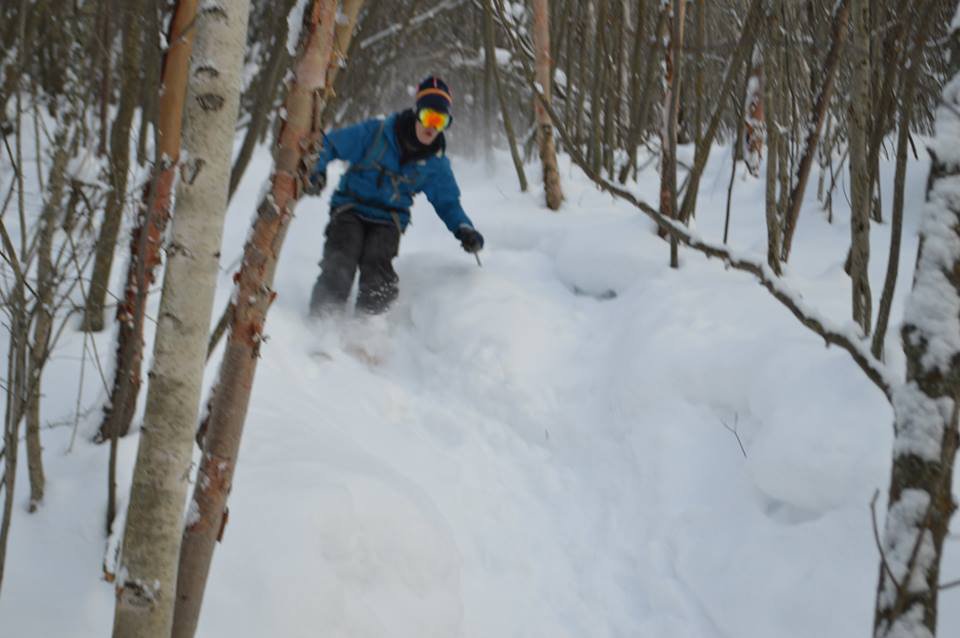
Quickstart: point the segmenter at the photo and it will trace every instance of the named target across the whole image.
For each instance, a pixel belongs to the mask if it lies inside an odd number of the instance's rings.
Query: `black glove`
[[[464,224],[459,227],[455,233],[455,237],[460,241],[464,250],[469,253],[478,253],[483,247],[484,243],[484,239],[480,232],[468,225]]]
[[[326,184],[326,174],[324,170],[319,172],[311,172],[304,186],[303,191],[306,195],[317,196],[321,194]]]

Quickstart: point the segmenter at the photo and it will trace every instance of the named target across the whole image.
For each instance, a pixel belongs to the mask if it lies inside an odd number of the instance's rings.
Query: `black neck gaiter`
[[[434,155],[446,146],[442,132],[431,145],[424,145],[417,139],[415,126],[416,122],[416,115],[411,108],[400,113],[396,119],[395,130],[401,152],[400,163],[404,164],[411,161],[416,161]]]

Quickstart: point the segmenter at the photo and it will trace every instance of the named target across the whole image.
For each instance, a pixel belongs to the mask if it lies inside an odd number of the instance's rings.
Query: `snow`
[[[941,458],[944,427],[953,411],[954,401],[949,398],[932,399],[921,391],[916,382],[911,381],[896,388],[893,394],[893,402],[897,413],[901,415],[900,421],[897,425],[899,435],[895,445],[895,455],[902,456],[912,454],[925,461],[936,462]]]
[[[878,638],[935,638],[923,624],[923,620],[925,612],[922,605],[914,604],[888,631],[877,633]]]
[[[566,204],[558,214],[544,209],[542,186],[519,194],[509,156],[498,154],[498,172],[490,178],[482,162],[453,157],[466,209],[486,239],[482,268],[463,251],[421,197],[396,262],[402,293],[389,314],[366,321],[348,316],[317,325],[304,316],[322,247],[329,197],[301,200],[277,270],[273,303],[247,420],[223,543],[217,547],[198,634],[205,637],[314,636],[341,638],[525,637],[836,638],[865,634],[872,625],[878,563],[869,505],[875,490],[886,493],[892,449],[892,408],[845,351],[825,346],[750,276],[681,248],[681,269],[668,268],[669,249],[646,218],[593,187],[580,172],[561,161]],[[80,428],[70,452],[71,426],[43,430],[49,496],[37,514],[27,514],[26,468],[22,465],[0,608],[4,635],[90,637],[108,635],[113,618],[114,588],[100,577],[117,545],[103,534],[107,448],[90,443],[106,393],[79,334],[69,331],[52,358],[45,384],[45,421],[72,424],[78,399],[76,378],[85,369]],[[850,233],[839,195],[833,226],[810,200],[802,213],[784,286],[829,325],[849,324],[849,280],[841,270]],[[215,320],[231,295],[231,271],[271,165],[269,150],[256,153],[228,214]],[[730,235],[736,256],[764,259],[763,184],[738,170]],[[729,149],[719,149],[706,169],[696,231],[709,242],[722,237]],[[901,278],[892,316],[900,317],[912,271],[927,165],[910,165]],[[119,496],[125,506],[137,444],[136,434],[119,441]],[[941,593],[940,634],[960,633],[960,607],[954,590]],[[947,541],[942,580],[960,576],[956,532]],[[893,371],[904,366],[896,325],[890,327],[885,364]],[[631,190],[654,202],[660,180],[649,169]],[[907,526],[924,504],[907,498],[893,521]],[[103,365],[111,365],[111,334],[93,337]],[[879,291],[886,264],[875,258],[869,275]],[[873,225],[873,243],[886,246],[890,226]],[[217,373],[218,352],[207,370],[207,386]],[[881,184],[891,184],[892,166],[884,163]],[[887,557],[897,566],[901,547]]]
[[[910,310],[903,319],[915,327],[910,337],[915,346],[924,341],[923,366],[946,371],[954,358],[960,355],[960,297],[947,275],[953,276],[954,265],[960,260],[960,241],[954,231],[957,216],[955,211],[960,211],[960,177],[948,176],[938,180],[930,193],[923,215],[922,228],[925,238],[921,263],[911,296]]]
[[[77,154],[67,162],[66,173],[69,177],[83,183],[95,183],[102,171],[104,162],[96,154],[94,148],[85,148],[79,150]]]
[[[301,32],[304,14],[309,0],[296,0],[296,3],[292,6],[287,18],[287,36],[286,47],[289,54],[294,57],[298,45]]]
[[[925,491],[914,489],[905,489],[902,494],[900,500],[891,508],[887,523],[885,539],[893,539],[895,544],[885,546],[886,562],[890,572],[899,584],[911,592],[924,592],[928,588],[924,578],[932,563],[935,553],[932,535],[928,530],[924,532],[922,541],[918,546],[916,530],[927,516],[930,505],[930,496]],[[886,575],[881,603],[884,609],[888,609],[895,603],[896,593]],[[911,561],[915,559],[915,565],[907,577],[907,571]]]

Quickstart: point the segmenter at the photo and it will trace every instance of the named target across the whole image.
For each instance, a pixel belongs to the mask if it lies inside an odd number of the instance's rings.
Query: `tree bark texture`
[[[484,45],[486,61],[493,79],[504,127],[511,156],[518,179],[521,192],[527,192],[528,184],[522,160],[519,152],[513,127],[497,64],[495,52],[495,36],[492,4],[492,0],[484,0]],[[567,98],[569,105],[573,97],[568,93]]]
[[[155,271],[161,260],[160,246],[170,215],[171,197],[180,155],[182,121],[189,62],[196,30],[194,26],[199,0],[179,0],[173,14],[168,37],[170,44],[164,57],[161,78],[163,89],[159,97],[156,164],[153,179],[143,192],[138,222],[131,237],[124,295],[117,308],[118,332],[114,378],[109,401],[97,438],[102,441],[124,436],[128,433],[136,408],[142,378],[143,336],[146,297],[155,279]]]
[[[4,444],[5,450],[3,479],[4,499],[2,518],[0,522],[0,587],[2,585],[13,510],[19,447],[19,427],[26,409],[27,380],[26,373],[28,354],[29,328],[27,320],[26,297],[22,277],[18,277],[19,281],[11,295],[8,296],[10,329],[8,347],[6,383],[6,402],[4,418]]]
[[[623,91],[622,87],[624,58],[623,50],[626,15],[625,0],[617,0],[612,7],[612,22],[616,29],[616,38],[610,37],[610,44],[613,50],[609,57],[609,62],[605,67],[605,73],[608,79],[605,83],[604,92],[607,97],[604,101],[604,122],[602,140],[603,145],[602,160],[603,167],[613,179],[614,173],[614,150],[617,146],[616,132],[620,130],[620,108]]]
[[[719,94],[721,98],[717,99],[711,118],[703,135],[697,145],[694,166],[690,174],[689,181],[680,212],[680,219],[686,223],[692,215],[701,178],[709,156],[709,150],[716,136],[723,111],[723,105],[725,100],[721,97],[733,92],[735,78],[750,55],[759,30],[762,4],[762,0],[753,0],[748,10],[738,41],[725,70]]]
[[[876,95],[871,97],[871,102],[873,115],[868,122],[870,126],[867,138],[867,164],[871,189],[875,188],[879,191],[880,186],[878,178],[880,150],[884,143],[884,139],[890,130],[896,114],[897,82],[899,76],[912,74],[902,74],[904,57],[904,41],[910,24],[926,23],[936,2],[927,2],[920,19],[915,19],[908,6],[909,0],[901,0],[895,12],[889,12],[888,19],[895,21],[882,45],[873,47],[877,54],[870,57],[873,84]],[[874,23],[877,19],[876,11],[871,11],[871,19]],[[882,49],[882,64],[877,64],[878,56]],[[873,207],[879,215],[879,192],[877,206]],[[882,217],[874,217],[875,221],[882,222]],[[903,84],[908,80],[904,77]]]
[[[553,135],[553,124],[541,100],[534,98],[534,105],[543,175],[547,207],[555,211],[559,209],[563,199]],[[542,89],[543,94],[549,101],[551,94],[551,52],[549,34],[549,0],[533,0],[533,34],[535,49],[535,64],[536,78]]]
[[[272,112],[278,89],[281,85],[281,72],[289,66],[290,56],[286,46],[287,36],[287,16],[292,0],[285,0],[277,8],[274,19],[274,29],[277,33],[271,49],[269,57],[259,81],[255,81],[253,89],[256,93],[255,107],[251,110],[249,123],[244,138],[233,165],[231,172],[229,195],[232,198],[243,176],[263,131],[269,121],[269,114]]]
[[[642,72],[645,47],[645,28],[647,8],[645,0],[638,0],[636,9],[637,21],[635,28],[629,67],[629,99],[627,103],[626,114],[627,122],[625,126],[623,141],[624,148],[628,149],[631,158],[621,166],[617,179],[623,184],[632,165],[635,161],[635,147],[631,146],[633,140],[636,114],[639,110]]]
[[[19,447],[19,426],[27,407],[28,397],[27,365],[29,345],[29,322],[27,304],[25,272],[17,257],[26,253],[26,236],[21,234],[21,251],[16,250],[0,215],[0,232],[6,259],[15,277],[2,308],[8,313],[9,333],[5,383],[3,387],[5,400],[3,437],[5,452],[2,481],[4,489],[4,499],[2,515],[0,522],[0,589],[2,586],[13,510]],[[22,137],[22,103],[21,90],[18,82],[15,89],[16,113],[15,117],[16,133],[14,159],[18,209],[21,226],[25,226],[25,184],[23,166]],[[17,56],[18,67],[23,71],[25,54],[28,44],[26,24],[27,0],[21,0],[17,28],[18,39]],[[27,229],[21,228],[21,233],[25,233]]]
[[[662,58],[660,54],[661,42],[665,36],[668,26],[666,7],[662,5],[657,14],[657,21],[654,27],[652,46],[643,50],[646,53],[640,95],[634,94],[634,99],[631,106],[631,119],[630,130],[627,137],[627,147],[630,159],[628,163],[622,168],[618,178],[621,183],[625,183],[630,171],[635,169],[637,165],[637,150],[654,101],[654,92],[655,73],[657,64]],[[637,42],[638,49],[635,53],[635,59],[642,54],[640,50],[641,43]]]
[[[582,144],[584,136],[584,116],[585,108],[588,65],[588,59],[594,48],[596,25],[594,0],[585,0],[583,6],[578,8],[584,15],[579,25],[579,41],[581,53],[578,70],[576,107],[573,112],[572,133],[576,144]]]
[[[723,244],[727,245],[729,237],[729,231],[731,215],[732,192],[737,170],[737,161],[745,155],[748,147],[744,141],[744,136],[748,115],[748,107],[754,100],[748,97],[751,93],[750,88],[754,81],[752,68],[744,76],[744,80],[737,104],[742,105],[742,109],[737,118],[737,127],[735,139],[731,155],[730,177],[728,181],[723,232]],[[757,96],[757,103],[762,104],[761,96]],[[757,63],[754,57],[754,67]]]
[[[164,52],[161,48],[159,34],[162,28],[160,21],[160,0],[146,0],[145,11],[145,18],[143,62],[144,71],[141,92],[141,116],[140,127],[137,144],[137,161],[140,166],[144,166],[149,159],[147,155],[148,151],[149,133],[152,128],[156,138],[156,132],[158,112],[158,93],[157,88],[161,81]]]
[[[891,232],[887,271],[879,304],[871,349],[875,357],[882,360],[884,352],[884,342],[888,328],[893,296],[897,283],[903,223],[905,180],[910,128],[912,118],[918,78],[918,73],[906,73],[899,110],[892,209],[891,214]],[[909,57],[911,69],[919,68],[922,54],[928,38],[927,20],[923,20],[917,29]]]
[[[267,312],[275,296],[272,286],[278,257],[301,190],[304,157],[310,157],[321,136],[322,91],[328,86],[326,81],[331,59],[337,3],[333,0],[314,0],[305,13],[300,47],[284,106],[286,116],[281,128],[273,173],[265,196],[258,206],[257,217],[244,250],[242,265],[236,279],[236,305],[220,369],[218,383],[213,392],[203,440],[203,452],[190,508],[191,515],[183,534],[180,558],[174,638],[192,637],[196,631],[202,599],[215,545],[225,523],[227,497],[230,491],[251,391],[260,351]]]
[[[778,276],[782,274],[780,258],[782,222],[778,200],[778,187],[781,168],[781,158],[787,151],[782,130],[780,99],[783,88],[780,60],[780,8],[778,0],[774,0],[767,17],[766,41],[763,54],[764,98],[764,111],[766,118],[766,133],[768,154],[765,169],[765,197],[764,201],[768,248],[767,263]]]
[[[704,54],[706,47],[706,33],[707,9],[705,0],[695,0],[695,13],[694,17],[695,37],[695,44],[694,63],[695,67],[694,80],[694,100],[695,104],[694,127],[694,143],[699,145],[702,134],[702,125],[705,109],[705,65]]]
[[[122,77],[120,103],[110,134],[110,174],[111,186],[97,243],[95,260],[84,311],[83,328],[91,332],[100,332],[104,326],[103,315],[115,250],[121,228],[127,193],[128,172],[130,167],[130,139],[132,119],[139,100],[142,40],[141,31],[143,0],[129,0],[123,4],[124,10]]]
[[[662,216],[675,219],[679,213],[677,203],[677,145],[682,63],[682,50],[684,38],[686,0],[668,0],[670,36],[664,43],[664,54],[665,62],[661,141],[662,145],[661,164],[660,208]],[[672,268],[678,268],[678,244],[671,235],[670,242],[670,264]]]
[[[851,243],[847,270],[851,279],[852,309],[853,320],[859,325],[864,334],[869,334],[872,324],[872,304],[868,271],[870,247],[869,242],[871,196],[872,190],[867,155],[867,137],[869,132],[870,84],[868,13],[868,0],[851,0],[851,22],[853,37],[851,42],[852,72],[852,86],[848,122],[850,158],[849,162],[851,201]]]
[[[695,164],[703,153],[710,151],[701,145],[703,131],[702,127],[704,107],[704,51],[706,44],[706,11],[705,0],[696,0],[694,6],[693,27],[694,25],[695,49],[693,57],[693,117],[692,134],[695,153]],[[695,215],[698,191],[691,191],[692,202],[689,211],[689,216]]]
[[[189,158],[177,190],[177,203],[160,306],[153,365],[125,528],[113,635],[117,638],[169,638],[173,621],[179,549],[183,527],[183,504],[187,493],[205,357],[205,350],[218,268],[223,219],[226,210],[231,151],[238,112],[243,57],[250,0],[220,0],[215,4],[205,4],[196,17],[197,42],[189,72],[189,91],[184,109],[186,120],[184,139]]]
[[[907,301],[901,335],[907,363],[906,382],[893,394],[894,424],[893,462],[875,608],[874,638],[901,636],[931,637],[936,635],[943,545],[956,504],[952,495],[953,472],[960,433],[957,425],[960,394],[960,349],[956,345],[956,309],[960,304],[960,202],[955,194],[960,190],[960,162],[958,158],[956,132],[960,122],[960,61],[953,59],[943,95],[943,102],[936,114],[934,136],[929,149],[932,159],[927,196],[920,228],[920,246],[911,294]],[[951,39],[956,52],[960,39],[955,18]]]
[[[112,49],[113,39],[111,1],[107,0],[99,0],[97,18],[99,25],[99,42],[97,48],[100,75],[99,108],[99,138],[98,155],[103,156],[109,152],[108,145],[108,121],[110,98],[112,90]]]
[[[832,22],[833,30],[831,46],[824,64],[823,81],[815,101],[806,130],[806,139],[804,151],[796,170],[785,215],[784,230],[782,241],[782,261],[787,263],[788,260],[804,194],[830,100],[832,95],[841,52],[847,37],[847,27],[850,10],[850,0],[839,0]]]
[[[677,214],[676,196],[676,136],[679,101],[677,93],[679,86],[677,71],[679,61],[675,55],[677,49],[676,40],[681,31],[682,19],[677,18],[686,3],[681,1],[678,9],[674,0],[667,0],[664,5],[667,24],[667,36],[663,41],[663,55],[664,63],[662,80],[663,92],[663,99],[661,107],[660,136],[661,140],[660,193],[660,214],[667,218],[674,218]],[[667,237],[666,230],[661,228],[660,236]]]
[[[606,84],[608,67],[609,32],[608,4],[613,0],[596,0],[596,14],[595,39],[590,46],[593,55],[590,94],[589,124],[586,128],[588,156],[592,169],[596,172],[600,171],[602,164],[604,113],[604,105],[606,101]]]
[[[41,214],[37,258],[36,309],[34,323],[33,340],[30,351],[28,379],[30,394],[26,417],[26,445],[30,491],[29,511],[35,511],[43,499],[45,486],[40,433],[41,414],[40,406],[42,371],[48,357],[54,319],[53,309],[56,286],[53,258],[53,241],[66,183],[66,167],[69,156],[66,128],[62,128],[55,137],[55,150],[48,183],[48,195]]]
[[[766,139],[766,121],[763,98],[765,87],[762,58],[758,54],[754,59],[750,70],[744,106],[744,116],[738,126],[743,128],[742,145],[742,155],[746,166],[751,175],[758,177],[760,173],[761,160]]]

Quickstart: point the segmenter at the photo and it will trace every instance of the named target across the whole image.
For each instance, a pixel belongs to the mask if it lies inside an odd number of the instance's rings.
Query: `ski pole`
[[[482,267],[482,265],[478,252],[475,252],[473,253],[476,259],[478,266],[478,267]]]

